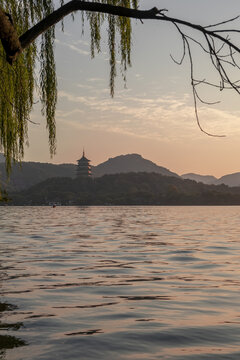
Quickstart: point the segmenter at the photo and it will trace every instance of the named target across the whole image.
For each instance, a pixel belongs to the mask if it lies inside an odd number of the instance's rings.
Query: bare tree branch
[[[233,22],[238,19],[240,18],[240,15],[239,15],[235,17],[221,22],[214,24],[206,26],[205,25],[205,29],[215,27],[222,25],[227,24],[231,22]]]
[[[94,2],[90,2],[78,0],[72,0],[53,12],[44,19],[19,37],[22,49],[26,48],[31,43],[40,35],[50,27],[57,23],[69,14],[75,11],[86,11],[103,13],[137,19],[145,19],[169,22],[188,27],[196,30],[202,33],[213,37],[228,45],[237,52],[240,53],[240,48],[228,39],[216,33],[223,30],[207,30],[211,25],[205,27],[186,21],[166,16],[164,13],[167,9],[158,9],[155,7],[149,10],[139,10],[126,8],[124,7]],[[233,21],[239,18],[239,17],[220,23],[221,24]],[[236,32],[240,33],[240,30],[228,30],[228,32]]]

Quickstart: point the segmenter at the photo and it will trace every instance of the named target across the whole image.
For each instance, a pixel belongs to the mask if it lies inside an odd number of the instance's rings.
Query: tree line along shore
[[[55,203],[63,205],[240,205],[240,187],[229,187],[223,184],[219,185],[208,185],[190,180],[185,180],[181,178],[166,176],[160,174],[143,172],[133,173],[107,175],[97,178],[76,178],[60,177],[50,178],[22,191],[8,193],[8,199],[7,204],[12,205],[47,205]]]

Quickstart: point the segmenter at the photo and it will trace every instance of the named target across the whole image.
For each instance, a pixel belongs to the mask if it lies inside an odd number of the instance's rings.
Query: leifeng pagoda
[[[91,176],[91,169],[90,160],[89,160],[85,157],[85,153],[83,148],[83,154],[81,158],[76,162],[78,162],[77,169],[77,177],[86,178],[92,177]]]

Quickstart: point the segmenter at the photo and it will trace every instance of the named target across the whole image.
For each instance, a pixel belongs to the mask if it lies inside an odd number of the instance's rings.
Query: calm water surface
[[[0,360],[54,360],[102,359],[106,360],[151,359],[193,360],[208,359],[240,359],[240,207],[56,207],[0,207]]]

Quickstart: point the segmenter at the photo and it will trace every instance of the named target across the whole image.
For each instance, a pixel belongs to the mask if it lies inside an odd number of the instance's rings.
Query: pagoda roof
[[[87,162],[85,161],[90,162],[90,160],[85,157],[85,152],[83,149],[83,153],[82,156],[78,161],[78,162],[80,161],[84,161]]]
[[[82,156],[78,161],[84,160],[85,161],[91,161],[88,159],[84,156]]]

